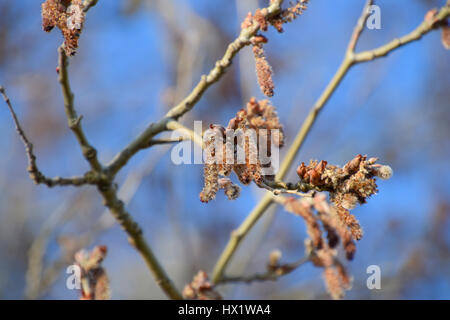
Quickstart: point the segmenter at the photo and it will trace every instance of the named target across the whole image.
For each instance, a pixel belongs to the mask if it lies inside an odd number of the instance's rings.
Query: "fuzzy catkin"
[[[82,0],[46,0],[42,5],[42,26],[44,31],[50,32],[55,26],[61,30],[64,38],[64,49],[67,56],[71,56],[75,54],[78,47],[78,41],[83,28],[85,17],[84,6]]]
[[[255,60],[257,78],[259,86],[263,94],[271,98],[274,94],[274,90],[275,86],[273,81],[272,76],[273,71],[266,58],[262,45],[256,45],[252,47]]]

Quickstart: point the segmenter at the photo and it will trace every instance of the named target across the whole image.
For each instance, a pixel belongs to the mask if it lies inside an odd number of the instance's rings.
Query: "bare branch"
[[[316,188],[308,184],[302,183],[298,183],[296,184],[264,180],[261,184],[257,185],[269,191],[275,196],[282,194],[291,194],[296,195],[302,197],[312,197]],[[314,191],[312,193],[305,193],[310,191]]]
[[[384,45],[377,48],[359,53],[355,55],[354,59],[354,63],[358,63],[370,61],[382,57],[387,56],[391,52],[398,48],[410,43],[418,40],[441,24],[445,22],[448,17],[450,17],[450,4],[446,4],[446,5],[442,7],[434,17],[429,20],[425,19],[417,28],[408,34],[400,38],[397,38]]]
[[[192,130],[184,126],[180,123],[176,121],[172,120],[173,121],[168,122],[167,127],[168,129],[173,131],[177,130],[182,133],[186,135],[186,138],[190,139],[192,141],[202,148],[204,147],[204,145],[202,137],[197,134]]]
[[[260,30],[260,25],[255,21],[251,26],[242,30],[238,38],[230,44],[221,60],[217,61],[215,67],[206,75],[202,76],[201,80],[189,95],[179,104],[170,110],[166,115],[166,117],[170,117],[176,120],[194,107],[203,94],[211,85],[219,80],[231,64],[234,57],[241,49],[250,44],[251,38]],[[282,0],[275,0],[271,2],[270,6],[266,8],[264,17],[269,17],[278,13],[281,9]]]
[[[68,125],[76,137],[81,148],[83,155],[90,165],[93,170],[99,172],[103,169],[97,158],[97,151],[88,141],[82,128],[81,123],[82,117],[77,115],[74,105],[74,97],[70,87],[68,75],[68,59],[62,45],[58,49],[59,63],[58,70],[59,76],[59,80],[63,93],[65,110],[68,121]]]
[[[30,177],[35,184],[44,184],[49,187],[58,186],[69,186],[67,185],[79,186],[89,184],[97,184],[100,178],[95,173],[89,172],[81,177],[77,177],[63,178],[59,177],[51,178],[46,177],[37,167],[36,158],[35,154],[33,152],[33,144],[30,142],[21,126],[17,116],[3,86],[0,86],[0,93],[3,97],[7,105],[13,119],[16,129],[16,130],[24,145],[28,160],[28,166],[27,170],[29,173]]]
[[[356,46],[361,35],[364,29],[365,24],[368,18],[370,13],[369,8],[373,5],[374,1],[375,0],[367,0],[366,4],[359,19],[351,37],[351,39],[347,49],[347,54],[349,54],[354,53]]]
[[[280,265],[273,269],[269,269],[268,271],[264,273],[247,276],[224,276],[216,285],[226,284],[234,282],[241,282],[249,284],[253,282],[270,281],[275,281],[279,279],[279,278],[283,276],[291,273],[309,261],[309,256],[306,256],[301,259],[293,263]]]
[[[184,137],[180,137],[177,139],[156,139],[150,140],[146,147],[148,148],[153,146],[156,145],[170,144],[180,142],[186,139],[182,138]]]
[[[118,199],[115,185],[112,181],[112,177],[108,179],[105,178],[97,184],[98,189],[104,200],[104,205],[109,208],[111,213],[127,233],[129,237],[130,242],[142,256],[147,265],[154,276],[157,283],[168,296],[173,299],[181,299],[181,296],[170,280],[154,255],[150,247],[143,236],[142,230],[132,217],[126,210],[122,201]],[[104,176],[104,171],[96,156],[96,151],[89,143],[81,127],[80,119],[77,115],[73,103],[74,98],[69,85],[67,66],[68,62],[67,57],[62,47],[59,47],[59,66],[60,81],[63,91],[66,113],[68,120],[69,126],[74,133],[82,149],[84,155],[94,171],[100,171]]]
[[[99,190],[103,197],[105,206],[109,208],[111,213],[127,233],[129,237],[129,241],[136,249],[140,253],[154,277],[157,284],[159,285],[169,298],[178,300],[182,299],[182,297],[167,275],[144,238],[142,230],[132,217],[126,210],[122,201],[118,199],[115,187],[111,183],[103,186],[99,186]]]
[[[222,59],[216,62],[215,66],[207,75],[203,75],[200,81],[186,98],[180,103],[174,107],[166,114],[164,118],[157,122],[151,124],[136,138],[127,146],[115,156],[106,169],[110,175],[115,175],[122,167],[126,165],[130,158],[139,151],[143,149],[148,142],[156,135],[164,131],[168,130],[167,125],[170,121],[177,120],[182,116],[193,108],[203,95],[208,88],[222,77],[231,64],[233,59],[238,52],[246,46],[250,45],[252,37],[259,31],[260,26],[256,21],[250,26],[242,30],[238,38],[229,45]],[[263,10],[265,17],[270,17],[276,15],[281,9],[282,0],[273,0],[269,6]]]

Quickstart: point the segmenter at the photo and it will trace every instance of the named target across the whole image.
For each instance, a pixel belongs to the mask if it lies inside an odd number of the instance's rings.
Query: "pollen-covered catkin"
[[[238,198],[240,194],[241,188],[237,185],[232,183],[232,181],[228,178],[221,178],[218,180],[219,188],[224,190],[225,194],[229,200],[234,200]]]
[[[253,52],[255,60],[257,78],[259,86],[264,95],[271,98],[274,94],[274,88],[275,88],[272,76],[273,71],[267,60],[265,55],[264,50],[261,44],[253,45]]]
[[[92,251],[80,250],[75,255],[75,263],[81,270],[81,277],[80,281],[81,287],[81,300],[108,300],[110,297],[110,290],[108,277],[104,268],[101,263],[106,256],[107,250],[107,246],[97,246]]]
[[[376,178],[387,179],[391,178],[393,174],[392,168],[386,165],[376,164],[377,158],[373,158],[367,159],[367,156],[358,155],[341,167],[330,165],[325,161],[311,161],[307,167],[303,162],[297,169],[297,173],[302,183],[306,184],[310,187],[329,192],[331,201],[340,219],[350,230],[354,239],[358,240],[362,238],[363,233],[358,221],[349,211],[355,208],[358,203],[362,204],[366,202],[368,198],[378,192]]]
[[[64,49],[67,56],[71,56],[75,54],[78,47],[78,40],[82,31],[85,18],[84,6],[82,0],[46,0],[42,5],[42,26],[44,31],[50,32],[55,26],[60,29],[64,37]]]

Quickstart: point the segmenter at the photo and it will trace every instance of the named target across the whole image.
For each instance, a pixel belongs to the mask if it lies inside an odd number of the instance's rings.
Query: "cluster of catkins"
[[[389,179],[392,175],[392,170],[389,166],[377,164],[377,158],[373,158],[367,159],[367,156],[358,155],[353,159],[345,164],[342,168],[334,165],[328,165],[326,161],[311,161],[307,167],[303,162],[297,169],[297,173],[303,183],[307,184],[309,188],[314,188],[319,190],[328,191],[330,195],[330,200],[333,204],[341,220],[350,230],[354,239],[359,240],[362,236],[362,230],[357,220],[349,211],[355,208],[358,203],[362,204],[365,203],[367,198],[378,192],[376,182],[376,177],[383,179]]]
[[[270,163],[266,164],[261,164],[259,153],[261,147],[261,143],[265,144],[265,150],[267,157],[271,157],[271,150],[272,142],[276,147],[281,147],[284,143],[284,137],[281,125],[277,114],[274,107],[270,104],[268,100],[257,101],[253,97],[247,105],[247,109],[241,109],[229,122],[227,128],[217,125],[210,125],[211,131],[209,135],[204,137],[206,158],[204,168],[204,187],[200,195],[201,202],[207,202],[215,198],[216,193],[220,189],[224,189],[229,199],[236,199],[239,195],[240,188],[232,183],[228,178],[219,178],[229,176],[233,170],[242,184],[246,185],[253,181],[259,185],[266,179],[272,179],[273,175],[268,176],[264,175],[262,171],[263,167],[270,167]],[[245,152],[245,161],[238,160],[238,151],[240,147]],[[250,135],[245,134],[253,129],[254,139],[249,139]],[[240,136],[246,139],[241,141],[237,138]],[[216,150],[218,146],[222,146],[222,150]],[[264,129],[264,135],[260,134],[262,129]],[[221,144],[217,144],[219,138]]]
[[[352,259],[355,253],[356,249],[351,233],[347,226],[343,223],[334,207],[329,205],[324,194],[317,194],[311,198],[306,197],[301,199],[291,198],[284,198],[283,203],[286,210],[302,217],[306,225],[309,238],[305,241],[308,255],[313,264],[318,267],[324,268],[323,276],[328,291],[333,298],[338,299],[343,297],[345,291],[351,288],[351,279],[344,267],[337,259],[337,246],[341,242],[348,259]],[[325,239],[323,233],[324,230],[327,234]]]
[[[42,26],[44,31],[49,32],[56,26],[60,29],[64,37],[64,48],[67,56],[71,56],[75,54],[78,47],[78,42],[83,26],[85,19],[84,5],[82,0],[46,0],[42,5]]]
[[[106,246],[97,246],[90,252],[83,250],[78,251],[75,255],[75,263],[81,268],[81,300],[106,300],[110,298],[109,280],[105,271],[101,264],[105,257],[107,252]]]
[[[267,31],[270,24],[279,32],[283,32],[283,24],[290,22],[302,14],[307,7],[308,0],[298,0],[294,3],[291,3],[289,7],[280,11],[277,15],[268,17],[264,9],[257,9],[253,15],[250,11],[241,26],[242,29],[252,26],[254,22],[258,23],[261,31]],[[264,95],[271,97],[274,95],[274,83],[272,77],[273,72],[271,67],[266,58],[263,46],[268,41],[267,38],[259,34],[252,38],[253,52],[255,60],[258,83]]]
[[[186,285],[183,291],[183,298],[191,300],[221,300],[222,298],[218,292],[214,290],[214,286],[209,280],[207,273],[203,271],[199,271],[194,277],[192,282]]]
[[[306,166],[303,162],[297,169],[297,173],[301,180],[300,189],[328,191],[331,204],[329,204],[324,193],[319,193],[311,197],[305,197],[300,199],[292,198],[281,198],[285,209],[303,218],[306,224],[308,237],[306,244],[308,255],[315,265],[324,269],[323,275],[328,291],[333,298],[338,299],[343,297],[345,290],[350,289],[351,280],[343,266],[337,258],[337,247],[340,242],[348,260],[353,259],[356,249],[354,241],[362,238],[362,230],[357,220],[348,210],[354,209],[358,203],[364,204],[368,197],[378,192],[375,178],[388,179],[392,176],[392,170],[389,166],[377,164],[377,158],[367,159],[367,156],[358,155],[342,167],[328,165],[326,161],[312,161]],[[326,231],[326,238],[323,236]]]

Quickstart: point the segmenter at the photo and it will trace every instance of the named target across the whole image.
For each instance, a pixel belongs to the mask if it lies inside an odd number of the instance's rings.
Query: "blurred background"
[[[379,193],[354,211],[366,234],[357,244],[356,258],[346,266],[354,278],[353,289],[347,293],[346,299],[450,299],[450,293],[450,102],[450,56],[440,43],[440,32],[432,32],[419,41],[402,48],[385,58],[357,66],[351,70],[322,113],[298,156],[296,163],[316,159],[342,165],[359,153],[377,157],[394,169],[393,179],[379,182]],[[158,119],[189,92],[203,73],[208,72],[239,32],[241,22],[248,12],[267,5],[267,0],[101,0],[88,14],[77,55],[70,59],[70,77],[78,113],[82,115],[86,133],[99,153],[100,160],[106,162],[152,121]],[[113,299],[144,299],[165,298],[139,255],[128,243],[125,234],[104,209],[100,197],[93,187],[49,188],[32,184],[26,172],[27,161],[23,146],[16,133],[8,111],[2,101],[0,114],[0,299],[77,299],[80,293],[66,288],[66,269],[78,249],[105,243],[109,250],[104,265],[109,275]],[[199,269],[211,272],[233,229],[238,226],[265,192],[253,186],[243,187],[241,198],[229,202],[221,192],[213,202],[202,204],[198,197],[203,181],[201,165],[174,165],[170,158],[170,146],[157,146],[136,155],[118,176],[121,197],[134,217],[143,227],[146,237],[177,286],[182,289]],[[48,34],[41,30],[40,0],[0,0],[0,84],[5,86],[26,131],[34,144],[39,167],[47,176],[68,176],[82,174],[88,169],[74,137],[66,125],[62,97],[56,74],[57,50],[63,39],[58,29]],[[274,71],[276,90],[272,100],[284,125],[289,145],[309,110],[340,64],[351,33],[365,1],[361,0],[311,0],[307,11],[281,34],[272,29],[266,34],[270,41],[264,48]],[[230,275],[251,274],[264,271],[269,252],[280,248],[285,262],[297,260],[304,252],[305,227],[304,222],[273,205],[259,222],[237,252],[228,270]],[[245,48],[235,59],[233,65],[219,83],[210,88],[192,112],[182,118],[182,123],[191,128],[194,120],[225,125],[252,96],[263,98],[257,85],[251,48]],[[300,299],[328,299],[319,269],[307,264],[276,282],[228,285],[218,288],[225,298]],[[443,5],[445,0],[380,0],[382,29],[364,31],[358,50],[371,49],[415,29],[429,9]],[[378,265],[381,269],[381,290],[369,290],[366,286],[368,265]],[[288,180],[295,179],[295,165]]]

